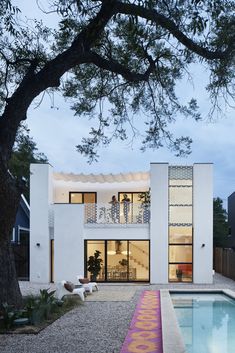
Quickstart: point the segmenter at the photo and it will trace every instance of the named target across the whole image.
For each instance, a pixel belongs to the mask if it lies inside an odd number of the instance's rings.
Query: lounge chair
[[[64,296],[71,295],[78,295],[81,299],[83,302],[85,298],[85,289],[83,287],[77,288],[72,289],[72,291],[67,290],[64,285],[65,285],[65,283],[68,283],[64,280],[57,284],[56,292],[56,296],[58,299],[62,299]]]
[[[98,286],[96,282],[81,283],[84,281],[80,282],[82,281],[79,281],[85,278],[81,275],[78,275],[77,278],[78,283],[82,285],[85,290],[86,291],[92,293],[92,292],[95,288],[96,291],[98,291]]]

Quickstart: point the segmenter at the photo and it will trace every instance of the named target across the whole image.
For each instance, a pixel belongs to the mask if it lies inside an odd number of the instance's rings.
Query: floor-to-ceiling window
[[[193,203],[192,199],[193,189],[193,171],[192,167],[182,167],[174,166],[169,168],[169,281],[175,281],[192,282],[193,251],[192,247],[193,245],[193,226],[192,213]]]
[[[149,282],[149,240],[87,240],[85,243],[85,269],[86,267],[86,261],[93,255],[97,249],[101,252],[100,256],[103,261],[102,264],[102,269],[97,279],[99,281],[115,282],[140,281]],[[88,272],[84,275],[89,276]]]
[[[97,249],[100,253],[100,257],[102,260],[102,268],[98,276],[97,277],[97,281],[104,281],[105,279],[106,258],[106,249],[105,242],[102,240],[88,240],[90,241],[85,241],[85,265],[84,263],[85,272],[87,272],[86,276],[89,276],[89,271],[88,273],[86,269],[87,267],[87,261],[91,255],[92,256],[93,256]]]

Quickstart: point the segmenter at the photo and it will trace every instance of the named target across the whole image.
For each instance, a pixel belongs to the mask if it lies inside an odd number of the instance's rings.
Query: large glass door
[[[149,241],[139,241],[132,240],[134,241],[129,241],[129,280],[134,281],[149,281]]]
[[[85,243],[85,250],[86,254],[85,261],[85,270],[86,268],[86,263],[90,256],[94,256],[95,252],[99,250],[100,254],[99,258],[102,259],[101,268],[101,270],[97,277],[97,281],[105,281],[105,277],[106,261],[105,245],[105,241],[103,240],[90,240]],[[86,277],[90,277],[91,274],[86,270]]]
[[[96,250],[100,251],[100,258],[102,258],[102,269],[97,279],[98,281],[115,282],[140,281],[149,282],[149,261],[150,263],[149,254],[149,240],[87,240],[85,243],[85,265],[90,255],[93,256]],[[89,276],[89,273],[85,273],[86,276]]]
[[[128,246],[127,241],[113,240],[108,240],[107,243],[107,281],[127,281],[128,279],[128,255],[127,257],[128,251]]]

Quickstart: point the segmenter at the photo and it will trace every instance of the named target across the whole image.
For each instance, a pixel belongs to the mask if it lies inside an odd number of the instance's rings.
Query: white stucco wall
[[[50,282],[50,247],[49,224],[49,208],[53,198],[52,175],[52,167],[48,164],[31,164],[30,169],[31,176],[30,179],[30,281],[41,282]]]
[[[168,283],[168,163],[163,164],[153,163],[152,162],[150,171],[151,203],[151,214],[150,237],[151,246],[150,255],[150,279],[151,283]]]
[[[132,224],[124,225],[111,225],[105,224],[107,225],[99,226],[86,226],[85,224],[84,231],[84,239],[111,239],[116,240],[120,239],[137,240],[149,240],[150,234],[150,229],[149,224],[142,224],[138,225]]]
[[[63,280],[69,280],[76,284],[76,276],[84,273],[84,251],[83,228],[84,215],[83,212],[83,205],[73,204],[59,204],[54,206],[54,231],[55,235],[54,240],[54,281],[57,282]]]
[[[193,171],[193,223],[194,227],[193,244],[193,279],[194,283],[212,283],[213,279],[212,269],[213,271],[213,184],[212,180],[213,166],[212,164],[194,164]]]

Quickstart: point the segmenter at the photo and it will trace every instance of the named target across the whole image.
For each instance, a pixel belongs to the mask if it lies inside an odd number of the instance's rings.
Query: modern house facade
[[[149,172],[130,173],[113,175],[94,175],[55,173],[49,164],[31,164],[30,201],[30,280],[37,282],[56,282],[64,279],[74,281],[79,274],[89,276],[87,269],[87,260],[96,250],[100,251],[103,266],[96,281],[107,282],[147,282],[159,284],[174,282],[212,283],[213,279],[213,231],[212,227],[213,205],[212,164],[195,164],[191,166],[171,166],[167,163],[151,163]],[[114,194],[118,202],[111,203]]]
[[[19,244],[23,242],[24,243],[28,238],[29,240],[29,234],[30,226],[29,228],[30,212],[30,208],[28,203],[23,194],[22,194],[20,199],[20,203],[18,209],[14,226],[12,234],[12,242],[17,243]]]

